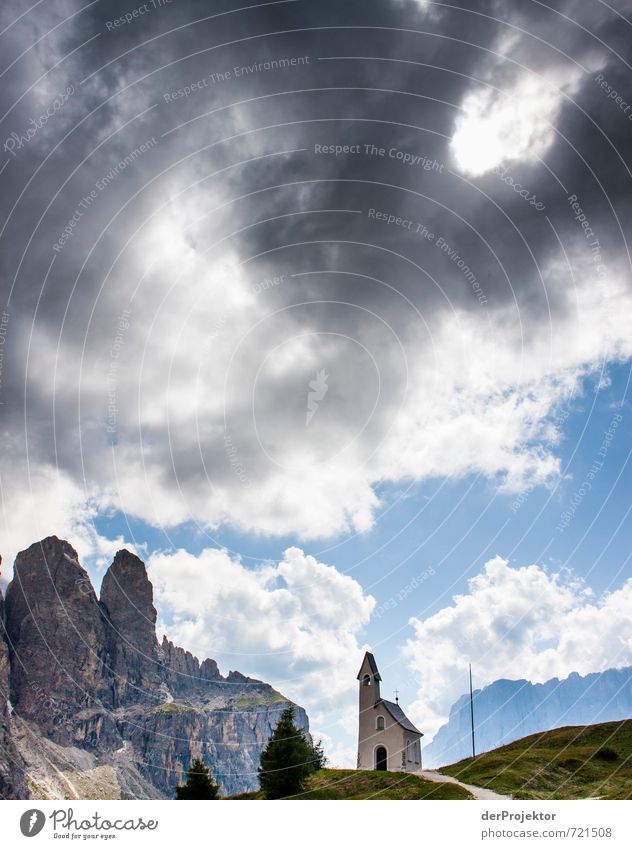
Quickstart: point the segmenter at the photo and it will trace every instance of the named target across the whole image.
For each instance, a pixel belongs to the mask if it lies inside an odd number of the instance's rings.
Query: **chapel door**
[[[378,746],[375,752],[375,770],[387,770],[387,749],[383,746]]]

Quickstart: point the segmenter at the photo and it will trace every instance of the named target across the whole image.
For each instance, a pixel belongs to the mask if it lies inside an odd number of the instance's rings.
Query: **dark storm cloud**
[[[203,269],[230,247],[251,290],[259,286],[257,309],[281,311],[272,331],[264,324],[248,338],[259,353],[300,332],[351,338],[373,352],[388,381],[367,431],[369,449],[389,427],[405,386],[404,361],[388,334],[401,341],[406,353],[429,350],[445,315],[460,311],[483,323],[518,316],[527,341],[567,318],[571,310],[565,286],[551,284],[551,266],[565,264],[560,239],[578,275],[593,267],[567,195],[577,194],[615,274],[627,256],[620,230],[630,232],[630,195],[623,163],[631,123],[595,77],[632,101],[630,70],[614,51],[625,56],[627,24],[600,3],[469,3],[467,9],[413,2],[300,2],[267,4],[242,11],[237,3],[115,1],[87,7],[53,1],[8,29],[2,95],[3,191],[2,284],[10,320],[1,385],[8,431],[23,438],[26,353],[32,331],[34,340],[26,386],[31,461],[56,463],[74,477],[113,486],[107,419],[107,388],[120,313],[129,308],[133,314],[122,344],[125,379],[116,377],[117,443],[126,445],[125,462],[146,460],[168,490],[179,484],[202,500],[207,475],[226,489],[237,483],[222,440],[222,417],[216,409],[201,421],[199,451],[192,422],[167,434],[160,378],[138,441],[134,388],[142,381],[141,369],[157,369],[168,343],[156,343],[155,333],[171,338],[181,301],[160,278],[169,262],[151,265],[177,232]],[[467,95],[490,86],[508,91],[530,74],[566,87],[555,115],[555,136],[541,161],[509,157],[509,176],[544,206],[541,212],[491,171],[473,178],[457,167],[451,142]],[[283,406],[294,423],[304,415],[306,376],[298,369],[283,382],[261,368],[263,358],[243,355],[229,388],[230,420],[242,465],[255,481],[264,461],[251,425],[251,387],[265,437],[276,450],[315,452],[315,442],[295,446],[277,427],[276,411]],[[374,391],[374,373],[355,350],[341,354],[355,378],[330,391],[339,419],[321,417],[331,438],[349,430],[351,416]],[[207,305],[202,292],[190,306],[203,303],[210,342],[225,336],[233,315],[218,299]],[[200,353],[194,349],[173,369],[181,381],[200,366]],[[41,128],[36,122],[62,90],[74,90]],[[19,5],[3,12],[2,26],[25,10]],[[165,218],[161,238],[142,240]],[[69,20],[32,48],[33,42],[68,16]],[[274,276],[285,275],[283,284],[261,285]]]

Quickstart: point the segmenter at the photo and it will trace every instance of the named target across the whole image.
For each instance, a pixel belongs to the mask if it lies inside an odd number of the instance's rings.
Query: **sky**
[[[199,656],[267,681],[305,707],[334,765],[355,764],[357,670],[368,647],[377,657],[386,699],[395,696],[429,740],[466,686],[469,662],[477,688],[501,677],[538,681],[632,664],[632,586],[629,538],[632,331],[630,145],[632,127],[631,2],[479,0],[462,5],[411,0],[282,0],[260,4],[190,0],[17,1],[0,9],[0,249],[0,407],[2,439],[0,536],[5,583],[16,553],[52,532],[73,542],[97,587],[116,549],[131,547],[148,563],[162,633]]]

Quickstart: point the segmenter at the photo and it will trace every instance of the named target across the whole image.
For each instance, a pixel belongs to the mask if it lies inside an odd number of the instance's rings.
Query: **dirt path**
[[[507,800],[512,798],[511,796],[503,795],[490,790],[461,782],[454,777],[430,770],[425,770],[418,774],[423,778],[430,781],[440,783],[451,783],[456,784],[467,790],[475,799],[482,800]]]

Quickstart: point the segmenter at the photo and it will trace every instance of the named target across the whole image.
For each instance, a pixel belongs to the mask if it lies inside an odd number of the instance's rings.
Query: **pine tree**
[[[196,758],[188,769],[185,784],[176,786],[176,799],[181,800],[213,800],[218,798],[219,788],[213,777],[210,769],[206,766],[201,758]]]
[[[294,721],[294,706],[290,706],[284,710],[276,727],[260,759],[259,776],[261,788],[268,799],[278,799],[298,794],[303,791],[307,777],[316,769],[321,768],[324,763],[324,755],[319,743],[315,748],[302,729],[297,727]]]
[[[322,741],[320,740],[313,745],[312,768],[315,771],[325,768],[327,761],[322,745]]]

